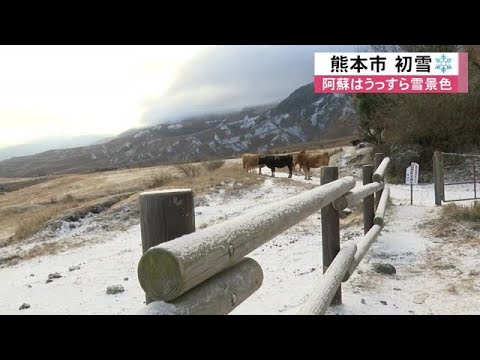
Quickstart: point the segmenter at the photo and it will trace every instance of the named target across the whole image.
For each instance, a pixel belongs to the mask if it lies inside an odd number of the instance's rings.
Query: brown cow
[[[293,171],[296,171],[296,166],[298,165],[300,166],[299,171],[303,170],[302,169],[302,166],[299,164],[298,159],[298,155],[301,153],[299,152],[294,152],[292,153],[293,157]]]
[[[318,168],[322,166],[328,166],[330,158],[329,152],[317,153],[306,153],[304,149],[297,155],[297,162],[300,166],[300,167],[304,169],[305,175],[305,180],[311,180],[310,171],[311,168]]]
[[[258,165],[259,155],[257,154],[243,154],[242,157],[243,168],[246,173],[247,173],[254,168],[258,166],[259,170],[259,174],[261,174],[261,168],[265,165]]]

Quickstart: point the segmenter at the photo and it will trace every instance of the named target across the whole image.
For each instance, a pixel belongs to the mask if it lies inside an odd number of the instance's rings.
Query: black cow
[[[275,176],[275,168],[282,168],[288,165],[289,171],[289,178],[293,177],[292,176],[293,162],[293,155],[274,155],[270,156],[260,156],[258,161],[258,165],[264,165],[268,167],[272,172],[271,178]]]

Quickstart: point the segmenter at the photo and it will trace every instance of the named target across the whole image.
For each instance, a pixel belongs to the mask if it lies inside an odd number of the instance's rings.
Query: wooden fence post
[[[368,196],[363,199],[363,209],[364,231],[364,235],[371,229],[373,225],[375,205],[374,202],[374,194]],[[362,169],[363,179],[363,185],[367,184],[372,183],[372,177],[374,170],[374,165],[363,165]]]
[[[383,153],[375,153],[375,170],[377,169],[383,160],[385,156]],[[378,205],[378,203],[380,200],[382,193],[383,190],[381,190],[375,193],[375,209]]]
[[[141,228],[142,250],[144,254],[148,249],[161,243],[166,242],[195,231],[195,219],[193,193],[191,189],[176,189],[172,190],[167,190],[143,192],[139,195],[140,211],[140,222]],[[146,305],[155,300],[150,298],[146,294]]]
[[[323,267],[323,272],[324,274],[340,250],[339,212],[333,207],[332,203],[331,203],[321,209],[322,239]],[[321,168],[321,185],[329,183],[338,179],[338,167],[332,167],[329,166]],[[338,305],[342,304],[341,289],[341,284],[332,300],[331,305]]]

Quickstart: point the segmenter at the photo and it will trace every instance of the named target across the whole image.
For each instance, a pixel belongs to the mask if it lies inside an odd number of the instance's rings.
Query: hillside
[[[0,161],[14,157],[25,156],[31,155],[54,149],[61,149],[71,147],[77,147],[103,143],[109,140],[103,135],[85,135],[68,138],[59,136],[45,137],[28,143],[0,148]]]
[[[118,168],[217,158],[233,157],[245,152],[266,152],[270,149],[325,139],[332,139],[352,135],[358,124],[355,106],[350,96],[334,94],[315,94],[311,83],[296,90],[284,100],[272,107],[255,107],[224,115],[201,116],[187,119],[177,123],[164,124],[127,132],[106,143],[83,147],[59,150],[52,150],[31,156],[17,157],[0,162],[0,177],[22,177],[41,176],[54,174],[83,172],[94,170]]]

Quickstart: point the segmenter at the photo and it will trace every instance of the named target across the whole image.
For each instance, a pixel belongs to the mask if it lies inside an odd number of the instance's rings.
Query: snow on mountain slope
[[[0,176],[11,177],[25,177],[63,173],[70,173],[138,165],[158,164],[186,160],[204,160],[213,158],[237,156],[244,152],[268,151],[268,149],[324,139],[332,139],[353,135],[357,127],[358,123],[354,102],[348,94],[337,96],[330,94],[314,94],[312,83],[296,90],[276,106],[267,107],[255,107],[222,115],[214,115],[186,119],[177,123],[158,125],[152,127],[128,131],[105,143],[83,147],[47,151],[36,155],[14,158],[0,162]]]

